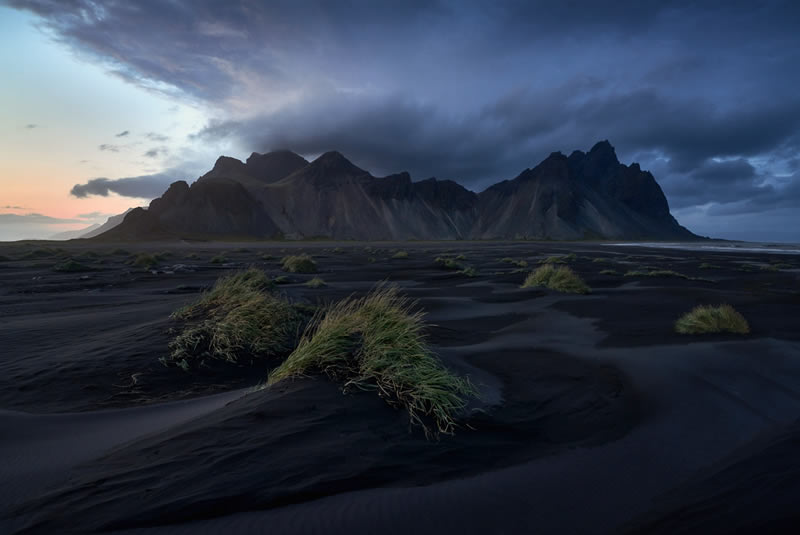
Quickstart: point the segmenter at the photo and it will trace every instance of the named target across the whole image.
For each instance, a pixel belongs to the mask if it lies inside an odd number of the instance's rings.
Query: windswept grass
[[[413,303],[401,295],[395,287],[380,286],[364,297],[344,299],[315,316],[294,352],[269,375],[268,384],[272,385],[284,379],[321,372],[341,384],[344,391],[361,390],[374,390],[391,405],[405,407],[412,423],[422,426],[427,435],[441,433],[451,434],[455,430],[457,414],[466,406],[468,396],[476,396],[476,391],[469,381],[452,374],[429,349],[422,334],[424,325],[422,312],[412,311]]]
[[[313,277],[313,278],[309,280],[305,283],[305,287],[306,286],[313,289],[324,287],[327,285],[323,279],[319,277]]]
[[[693,280],[692,278],[684,274],[671,270],[657,270],[646,271],[638,270],[632,270],[625,273],[624,277],[672,277],[681,278],[689,280]]]
[[[678,319],[675,324],[675,330],[682,334],[700,334],[728,332],[738,334],[746,334],[750,332],[749,324],[745,318],[730,305],[725,304],[717,307],[705,305],[698,306]]]
[[[721,269],[721,266],[705,262],[704,262],[699,265],[699,269]]]
[[[464,254],[460,254],[455,257],[456,262],[457,261],[462,261],[466,260],[466,256]]]
[[[136,267],[140,267],[146,269],[150,269],[158,265],[159,261],[156,256],[148,253],[140,253],[133,259],[132,264]]]
[[[317,273],[317,264],[308,254],[301,254],[299,255],[293,255],[287,256],[282,259],[282,270],[292,273]]]
[[[409,255],[407,251],[401,250],[394,253],[391,258],[396,259],[405,259],[409,258]]]
[[[514,266],[518,268],[524,268],[528,267],[528,262],[525,260],[516,260],[512,258],[508,257],[506,257],[500,260],[502,261],[500,262],[512,264]]]
[[[611,260],[609,258],[603,257],[596,257],[592,259],[593,264],[594,263],[609,263]]]
[[[434,263],[443,269],[454,270],[460,270],[464,267],[454,259],[449,257],[440,256],[435,258]]]
[[[539,261],[540,264],[563,264],[569,262],[575,261],[578,257],[573,253],[566,255],[557,255],[549,256]]]
[[[57,264],[53,267],[53,270],[59,272],[82,272],[93,271],[93,268],[84,264],[78,262],[71,259],[64,262]]]
[[[469,277],[476,277],[478,274],[478,272],[474,267],[468,266],[459,271],[458,274],[460,274]]]
[[[619,275],[619,272],[615,270],[611,269],[605,269],[600,271],[600,274],[604,275],[608,275],[612,276]]]
[[[545,264],[532,272],[528,275],[522,285],[523,288],[534,287],[543,287],[562,292],[584,294],[590,293],[590,289],[582,279],[573,270],[566,266],[562,266],[556,267],[551,264]]]
[[[193,364],[203,364],[208,358],[240,364],[250,361],[286,355],[295,347],[309,315],[285,299],[272,292],[272,284],[263,271],[253,268],[221,277],[210,291],[204,293],[194,302],[174,312],[171,318],[184,322],[181,330],[169,344],[170,354],[161,361],[167,364],[175,364],[184,368]]]
[[[210,259],[210,263],[215,264],[222,264],[227,262],[228,260],[226,256],[222,254],[217,254],[219,255],[216,255]]]

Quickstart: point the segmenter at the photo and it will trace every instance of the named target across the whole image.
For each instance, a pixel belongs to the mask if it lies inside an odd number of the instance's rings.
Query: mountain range
[[[190,185],[184,181],[175,182],[146,209],[136,207],[127,214],[122,222],[96,238],[106,240],[203,239],[299,239],[322,238],[349,240],[571,239],[653,239],[686,240],[699,238],[678,223],[670,213],[668,201],[653,176],[637,164],[621,165],[610,142],[601,140],[589,152],[575,151],[568,156],[557,151],[533,168],[525,169],[515,178],[498,182],[478,194],[453,181],[433,178],[414,182],[406,172],[379,178],[362,169],[337,152],[327,152],[311,162],[290,151],[280,150],[263,154],[253,153],[245,162],[222,155],[211,170]]]

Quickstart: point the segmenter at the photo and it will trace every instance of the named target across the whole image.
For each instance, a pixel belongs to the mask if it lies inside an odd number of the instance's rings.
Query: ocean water
[[[697,251],[720,252],[763,253],[780,254],[800,255],[800,244],[779,244],[744,242],[712,242],[708,243],[688,242],[626,242],[622,243],[609,243],[605,245],[622,246],[630,246],[673,249],[677,249]]]

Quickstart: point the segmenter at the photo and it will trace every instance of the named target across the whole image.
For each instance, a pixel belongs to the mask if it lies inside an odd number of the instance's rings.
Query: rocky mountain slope
[[[189,186],[185,181],[176,182],[146,209],[133,209],[120,225],[100,235],[101,239],[139,240],[173,238],[322,238],[364,240],[448,239],[692,239],[697,237],[672,218],[666,198],[651,173],[641,170],[638,164],[627,166],[619,162],[612,146],[603,140],[586,153],[575,151],[569,157],[555,152],[537,166],[510,180],[502,181],[477,194],[452,181],[432,178],[414,183],[407,172],[378,178],[359,168],[338,152],[329,152],[310,162],[287,150],[252,155],[244,162],[224,156],[218,159],[213,169]]]

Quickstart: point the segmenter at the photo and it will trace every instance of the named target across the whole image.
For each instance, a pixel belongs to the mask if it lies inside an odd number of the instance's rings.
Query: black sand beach
[[[522,242],[357,243],[347,242],[99,244],[78,240],[65,243],[10,243],[0,245],[0,527],[2,533],[451,533],[766,533],[796,526],[800,483],[800,425],[800,255],[774,251],[686,249],[592,243]],[[335,384],[320,375],[264,387],[268,366],[236,366],[186,371],[160,364],[176,326],[169,313],[194,299],[221,275],[250,265],[289,279],[279,289],[295,302],[318,305],[367,292],[382,280],[398,285],[426,315],[428,341],[447,367],[472,381],[481,397],[470,402],[454,435],[431,439],[372,392],[343,393]],[[682,335],[673,330],[677,317],[698,305],[730,303],[750,322],[751,334]],[[585,296],[519,287],[540,260],[553,255],[575,255],[563,259],[593,290]],[[311,255],[320,267],[317,275],[281,272],[280,257],[302,251]],[[475,277],[437,266],[434,259],[446,254],[476,271]],[[130,264],[141,253],[156,255],[158,264],[148,269]],[[629,272],[673,271],[659,276],[625,276]],[[303,284],[316,275],[327,285],[314,289]],[[75,271],[54,271],[71,258]],[[504,260],[527,261],[527,268]]]

